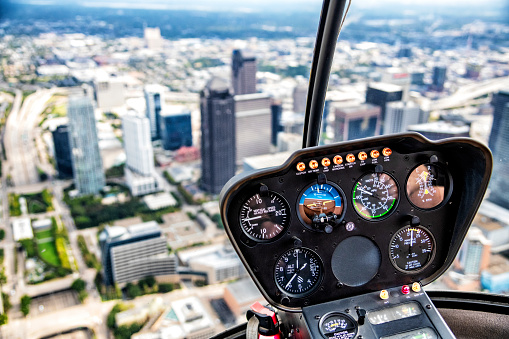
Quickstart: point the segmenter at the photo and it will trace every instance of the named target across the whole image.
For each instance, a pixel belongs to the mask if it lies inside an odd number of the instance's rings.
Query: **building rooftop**
[[[249,94],[235,95],[234,98],[235,101],[242,101],[258,99],[265,99],[270,98],[270,95],[267,93],[251,93],[253,94]]]
[[[338,107],[336,112],[340,112],[344,114],[350,115],[354,115],[364,111],[375,110],[380,111],[380,107],[372,104],[366,103],[361,104],[347,107]],[[380,112],[373,112],[377,114]]]
[[[182,105],[166,105],[168,106],[164,106],[160,113],[161,116],[186,115],[190,115],[191,111],[186,106]]]
[[[131,225],[127,227],[117,226],[106,226],[103,231],[100,235],[100,240],[102,241],[111,240],[109,241],[117,240],[121,240],[128,239],[132,237],[137,237],[143,235],[161,233],[161,229],[158,223],[154,221],[150,221],[144,223]]]
[[[401,91],[404,89],[400,86],[388,83],[376,82],[371,82],[373,83],[369,83],[368,88],[371,88],[379,90],[386,92],[396,92]]]
[[[12,221],[13,237],[15,241],[18,241],[24,239],[32,239],[33,237],[33,232],[32,230],[30,218],[18,218],[20,219],[15,219]]]
[[[244,169],[246,166],[251,169],[259,169],[277,166],[281,165],[289,158],[292,153],[288,152],[280,152],[282,153],[267,154],[256,156],[248,157],[244,158]]]
[[[509,225],[509,210],[504,208],[489,201],[485,199],[481,204],[478,214],[485,216],[498,221],[507,225]]]
[[[230,292],[233,297],[234,297],[238,304],[243,304],[253,302],[259,299],[263,298],[261,294],[258,290],[256,286],[251,279],[242,279],[233,283],[227,285],[226,289]]]
[[[166,192],[162,192],[162,193],[153,194],[143,197],[143,201],[147,206],[148,208],[152,210],[156,210],[171,206],[176,206],[177,202],[175,198],[170,194]]]
[[[422,124],[411,125],[407,127],[408,132],[409,131],[423,132],[436,133],[460,134],[469,133],[470,127],[466,125],[457,125],[443,121],[438,121]]]

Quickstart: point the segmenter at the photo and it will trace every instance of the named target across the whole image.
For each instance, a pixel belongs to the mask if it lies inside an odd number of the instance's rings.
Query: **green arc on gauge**
[[[359,182],[358,181],[355,187],[354,186],[353,195],[353,200],[355,208],[360,214],[367,218],[373,219],[381,217],[385,215],[391,211],[396,201],[396,198],[393,198],[392,204],[382,213],[378,215],[368,215],[359,210],[357,200],[356,202],[356,197],[357,187],[359,186]]]

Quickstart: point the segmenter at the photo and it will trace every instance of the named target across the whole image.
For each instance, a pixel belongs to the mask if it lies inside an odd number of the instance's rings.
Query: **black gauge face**
[[[341,216],[344,210],[344,196],[341,190],[336,185],[326,184],[315,184],[308,187],[302,194],[299,200],[299,216],[303,222],[309,225],[313,224],[313,219],[322,214],[329,216],[333,214],[338,217]]]
[[[324,316],[320,322],[320,331],[325,338],[334,338],[349,339],[354,338],[357,333],[357,326],[355,321],[349,316],[345,314],[335,312]]]
[[[353,192],[353,203],[356,211],[365,219],[370,220],[382,218],[390,215],[390,212],[393,211],[397,203],[399,196],[399,192],[397,184],[394,178],[386,173],[368,173],[360,178],[355,185]]]
[[[431,164],[423,164],[416,167],[409,175],[406,185],[406,190],[408,198],[413,205],[422,209],[431,209],[443,203],[449,191],[449,178],[445,170],[441,169],[439,166]]]
[[[278,194],[269,191],[268,195],[263,197],[258,194],[251,197],[241,206],[240,213],[240,221],[241,227],[245,234],[252,239],[261,242],[270,241],[279,235],[288,225],[290,212],[288,204],[285,199]]]
[[[435,250],[433,237],[429,232],[420,227],[413,227],[410,226],[400,229],[393,237],[390,244],[390,254],[391,260],[394,266],[401,271],[414,273],[423,269],[430,263],[434,255]]]
[[[299,297],[310,293],[318,286],[323,271],[321,261],[318,255],[309,249],[303,248],[294,248],[282,254],[276,263],[275,270],[275,279],[279,289],[291,296]]]

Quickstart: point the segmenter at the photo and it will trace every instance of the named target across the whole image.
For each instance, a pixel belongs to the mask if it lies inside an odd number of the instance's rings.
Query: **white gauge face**
[[[395,180],[388,173],[368,173],[360,178],[355,185],[353,192],[353,204],[356,211],[365,219],[370,220],[382,218],[388,216],[394,209],[399,197],[399,190]]]
[[[288,226],[290,213],[288,204],[284,198],[273,192],[269,192],[268,195],[263,197],[258,194],[252,196],[241,206],[240,215],[240,224],[242,229],[247,236],[254,240],[262,242],[269,241],[276,237]]]

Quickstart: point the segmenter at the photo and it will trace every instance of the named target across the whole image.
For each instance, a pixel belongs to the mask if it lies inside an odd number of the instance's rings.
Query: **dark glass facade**
[[[162,115],[160,118],[160,130],[162,143],[165,150],[177,150],[184,146],[192,146],[192,135],[191,118],[190,111],[186,113],[167,115]]]
[[[58,172],[60,178],[73,178],[72,160],[68,129],[67,125],[58,126],[56,130],[52,132],[53,140],[54,144],[55,156]]]

